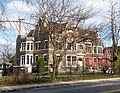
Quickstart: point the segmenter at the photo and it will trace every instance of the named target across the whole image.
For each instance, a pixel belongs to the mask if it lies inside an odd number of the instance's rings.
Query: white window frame
[[[33,51],[34,50],[34,44],[33,41],[26,41],[26,51]],[[27,50],[28,47],[27,44],[29,43],[29,50]],[[32,45],[32,49],[31,49],[31,45]],[[32,44],[31,44],[32,43]],[[32,44],[33,44],[33,45]]]
[[[93,46],[93,53],[95,54],[103,54],[103,46],[97,46]],[[102,53],[98,53],[98,48],[102,48]],[[96,53],[94,52],[94,48],[96,47]]]
[[[33,63],[33,54],[27,54],[25,55],[25,66],[33,65],[31,63]],[[29,56],[29,59],[27,60],[27,56]],[[31,56],[32,56],[32,62],[31,62]],[[28,62],[27,62],[28,61]]]
[[[85,46],[86,50],[86,54],[87,53],[91,54],[92,52],[92,46]],[[90,53],[88,49],[91,49],[91,51]]]
[[[22,42],[21,44],[21,51],[26,51],[26,42]],[[25,47],[23,47],[22,48],[23,44],[25,44]]]
[[[28,55],[26,55],[26,63],[27,65],[30,64],[30,56]]]
[[[98,48],[97,47],[98,46],[93,46],[93,53],[95,54],[99,53],[98,52]],[[96,47],[96,53],[95,53],[94,48]]]
[[[73,62],[77,62],[77,55],[66,55],[66,66],[68,66],[70,65],[68,64],[69,62],[72,67],[75,66],[71,63]],[[75,56],[76,56],[76,61],[72,61],[72,57]],[[67,57],[70,56],[70,61],[67,60]]]
[[[27,51],[31,50],[30,49],[30,43],[29,42],[25,43],[27,44]],[[29,46],[29,47],[28,48],[28,46]]]
[[[97,49],[97,51],[100,47],[102,50],[102,52],[100,53],[99,52],[98,50],[98,54],[102,54],[103,54],[103,47],[102,46],[98,46]]]
[[[26,61],[25,63],[26,56],[25,55],[21,55],[20,60],[20,65],[25,65]]]
[[[30,49],[31,51],[34,50],[34,43],[32,41],[30,44]]]
[[[73,62],[78,62],[77,61],[77,56],[76,55],[72,55],[71,58],[72,64],[71,62],[72,66],[76,66],[78,64],[76,63],[76,65],[73,65]],[[76,57],[76,61],[73,61],[73,57]]]
[[[33,55],[30,55],[30,63],[32,66],[33,60]],[[32,61],[31,59],[32,56]]]

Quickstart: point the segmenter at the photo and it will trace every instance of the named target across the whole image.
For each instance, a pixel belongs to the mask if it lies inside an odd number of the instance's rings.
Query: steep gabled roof
[[[34,37],[34,30],[31,30],[27,35],[27,37]]]
[[[75,37],[77,42],[84,42],[89,40],[89,41],[93,43],[93,45],[96,45],[103,46],[103,42],[98,38],[98,36],[97,32],[89,30],[90,29],[85,29],[77,28],[76,30],[75,26],[74,28],[72,23],[72,28],[69,24],[68,26],[68,22],[64,23],[60,23],[52,22],[48,21],[47,26],[48,27],[44,27],[44,24],[41,20],[40,23],[39,21],[35,27],[35,30],[31,30],[27,36],[30,37],[37,37],[39,31],[43,31],[43,33],[48,34],[50,31],[50,34],[53,30],[53,33],[60,33],[60,34],[65,31],[68,30],[72,29],[73,30],[77,33]],[[36,33],[36,35],[33,34]]]

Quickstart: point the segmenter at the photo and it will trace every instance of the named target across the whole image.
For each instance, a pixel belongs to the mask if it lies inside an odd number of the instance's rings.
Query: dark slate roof
[[[34,35],[34,30],[32,30],[28,33],[27,37],[33,37]]]
[[[103,45],[103,41],[102,43],[101,39],[98,38],[98,36],[97,32],[89,30],[90,29],[83,29],[77,28],[76,33],[77,33],[76,36],[77,39],[75,40],[78,42],[82,42],[83,41],[84,42],[88,40],[89,39],[93,44],[94,45],[104,46]],[[67,23],[60,23],[62,24],[53,22],[48,22],[49,25],[48,25],[47,29],[49,30],[49,28],[51,32],[52,30],[55,31],[59,31],[57,32],[62,33],[64,31],[69,30],[69,26],[67,29],[66,25],[67,27]],[[45,28],[43,23],[39,23],[39,21],[35,27],[35,30],[31,30],[27,36],[28,37],[38,37],[36,36],[38,33],[38,31],[42,31],[43,30],[43,32],[47,34],[49,31],[46,31],[48,32],[44,31],[45,29],[43,28]],[[37,33],[35,36],[34,33],[35,33],[37,32]],[[71,28],[74,30],[75,30],[75,28]],[[35,40],[37,40],[36,38]]]

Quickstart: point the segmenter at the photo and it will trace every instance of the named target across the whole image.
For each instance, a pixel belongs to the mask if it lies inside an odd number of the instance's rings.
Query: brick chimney
[[[24,26],[25,22],[24,24],[25,19],[19,19],[19,35],[25,35],[25,28]]]
[[[47,27],[48,21],[48,15],[46,11],[43,15],[43,19],[44,27]]]

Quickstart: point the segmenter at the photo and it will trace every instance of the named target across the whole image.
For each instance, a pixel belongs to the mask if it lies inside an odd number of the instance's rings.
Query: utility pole
[[[34,25],[34,24],[26,22],[25,23],[25,19],[20,19],[16,20],[0,20],[0,23],[18,23],[19,25],[19,32],[18,30],[19,34],[20,35],[24,33],[22,32],[26,30],[24,28],[25,24]]]

